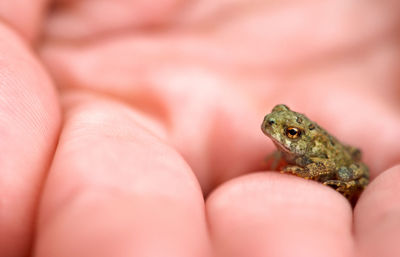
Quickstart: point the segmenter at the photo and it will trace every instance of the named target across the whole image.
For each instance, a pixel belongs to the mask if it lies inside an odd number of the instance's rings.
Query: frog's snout
[[[266,116],[265,117],[261,127],[263,132],[266,133],[275,123],[276,125],[276,123],[275,119],[270,117],[268,115]]]

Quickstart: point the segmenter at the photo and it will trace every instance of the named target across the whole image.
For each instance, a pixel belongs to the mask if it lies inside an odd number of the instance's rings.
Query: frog
[[[362,155],[360,149],[341,142],[316,123],[303,114],[293,111],[287,106],[283,104],[278,104],[273,108],[271,112],[265,116],[261,126],[262,132],[271,139],[277,149],[272,155],[277,159],[283,159],[286,164],[279,169],[283,173],[289,173],[303,178],[317,181],[332,188],[340,193],[349,200],[353,207],[362,192],[369,182],[369,170],[366,164],[361,161]]]

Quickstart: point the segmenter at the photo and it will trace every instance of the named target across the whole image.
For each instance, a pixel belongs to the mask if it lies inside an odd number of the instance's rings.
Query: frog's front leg
[[[303,167],[296,165],[290,165],[285,167],[282,171],[282,172],[287,173],[291,173],[300,177],[307,179],[311,179],[320,181],[322,180],[323,181],[335,175],[334,167],[334,163],[326,159],[318,158],[312,158],[307,161],[310,162]],[[300,164],[302,160],[299,160]]]
[[[299,166],[293,165],[287,166],[283,168],[282,173],[290,173],[295,175],[306,179],[310,179],[320,181],[322,177],[323,178],[331,175],[332,171],[325,168],[325,166],[317,163],[314,163],[307,165],[304,168]]]
[[[294,165],[290,165],[285,167],[281,170],[281,173],[290,173],[295,175],[306,179],[310,179],[311,178],[308,169],[298,166]]]
[[[272,170],[276,170],[278,168],[279,164],[282,159],[282,153],[279,151],[274,151],[274,152],[270,154],[265,158],[265,162],[268,163],[270,163],[269,168],[270,169]]]

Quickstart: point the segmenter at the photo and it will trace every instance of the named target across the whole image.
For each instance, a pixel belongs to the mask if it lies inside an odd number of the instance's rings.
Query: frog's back
[[[351,146],[346,145],[342,143],[336,138],[331,135],[324,129],[318,126],[318,132],[319,132],[314,141],[313,148],[314,146],[313,152],[317,153],[318,157],[330,159],[334,161],[338,167],[343,166],[350,166],[351,164],[359,162],[361,159],[361,152],[358,148]]]

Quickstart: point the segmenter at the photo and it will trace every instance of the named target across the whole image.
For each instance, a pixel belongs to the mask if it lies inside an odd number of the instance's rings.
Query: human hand
[[[398,9],[387,1],[362,5],[355,2],[266,3],[255,1],[206,1],[195,2],[163,1],[155,6],[147,1],[86,1],[60,0],[40,24],[45,0],[35,5],[22,0],[5,2],[1,12],[9,25],[0,27],[1,81],[1,186],[0,256],[213,256],[356,256],[399,256],[397,241],[400,236],[398,186],[400,179],[400,147],[397,141],[399,88],[397,84],[398,46],[393,29],[397,26]],[[337,192],[315,182],[263,170],[263,158],[275,148],[260,130],[261,118],[277,103],[284,103],[308,115],[343,141],[361,148],[364,152],[364,159],[371,169],[373,180],[360,199],[353,213],[347,201]],[[25,47],[33,44],[39,57],[33,56]],[[10,26],[22,34],[16,37]],[[18,12],[25,15],[9,15]]]

